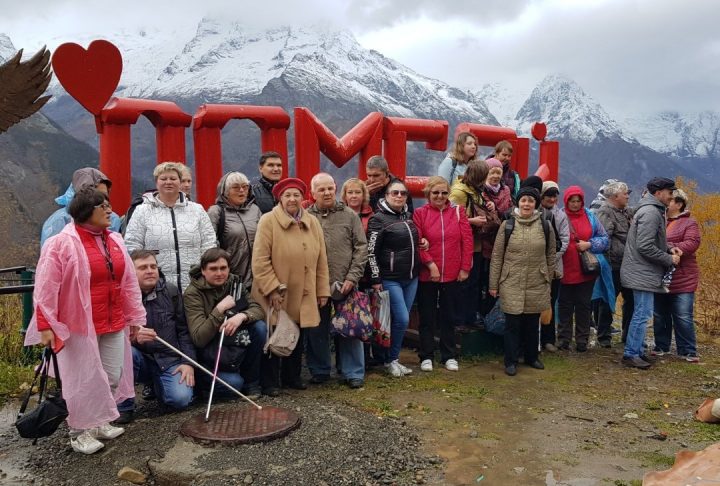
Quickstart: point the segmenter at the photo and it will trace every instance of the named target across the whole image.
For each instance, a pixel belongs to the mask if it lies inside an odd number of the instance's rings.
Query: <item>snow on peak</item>
[[[499,82],[492,82],[484,85],[476,94],[485,104],[503,126],[514,126],[517,113],[531,93],[523,90],[510,90],[506,85]]]
[[[648,115],[641,115],[625,118],[623,124],[625,131],[631,134],[641,143],[659,152],[678,157],[720,157],[720,113],[709,111],[682,113],[674,111],[665,111]]]
[[[516,121],[524,133],[534,121],[544,121],[549,128],[549,137],[564,136],[585,142],[593,142],[599,134],[610,138],[617,137],[629,140],[624,134],[619,124],[609,116],[605,110],[574,81],[562,75],[554,74],[545,77],[535,88],[517,114]]]

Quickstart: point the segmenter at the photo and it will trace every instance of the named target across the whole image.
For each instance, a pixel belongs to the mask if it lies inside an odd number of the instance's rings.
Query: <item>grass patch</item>
[[[656,451],[657,452],[639,452],[631,454],[641,461],[644,467],[662,467],[666,469],[672,466],[675,460],[674,456],[666,455]]]
[[[396,418],[400,416],[400,411],[394,408],[392,404],[388,400],[372,398],[366,398],[361,405],[363,409],[381,417],[391,417]]]
[[[26,362],[33,363],[39,361],[40,349],[32,349],[27,357],[23,355],[23,336],[20,332],[22,321],[22,301],[20,295],[0,296],[0,403],[4,402],[10,397],[20,393],[20,386],[24,383],[30,383],[33,375],[32,366],[26,366]]]
[[[720,441],[720,429],[717,424],[713,424],[696,421],[692,421],[693,434],[692,434],[693,440],[701,442],[716,442]]]

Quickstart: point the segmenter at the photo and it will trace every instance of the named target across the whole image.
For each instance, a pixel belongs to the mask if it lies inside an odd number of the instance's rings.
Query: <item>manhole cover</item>
[[[300,418],[295,412],[275,407],[263,407],[261,411],[253,407],[246,408],[218,409],[211,411],[208,422],[205,422],[205,415],[201,414],[190,419],[183,424],[180,430],[182,434],[196,441],[207,442],[220,442],[226,444],[234,444],[269,441],[286,435],[300,425]]]

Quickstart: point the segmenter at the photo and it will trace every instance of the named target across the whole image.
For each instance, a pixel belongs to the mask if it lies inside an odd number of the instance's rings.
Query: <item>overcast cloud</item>
[[[144,27],[193,29],[202,15],[234,18],[258,26],[319,23],[351,29],[363,46],[375,49],[423,74],[463,88],[479,88],[491,81],[528,91],[548,73],[562,73],[576,81],[614,115],[669,109],[683,111],[708,109],[720,111],[720,1],[708,0],[538,0],[528,1],[486,0],[482,2],[443,2],[435,0],[321,0],[257,2],[249,1],[126,0],[113,10],[110,3],[85,0],[0,0],[0,31],[8,34],[17,47],[35,48],[51,38],[85,32],[103,32],[114,29]]]

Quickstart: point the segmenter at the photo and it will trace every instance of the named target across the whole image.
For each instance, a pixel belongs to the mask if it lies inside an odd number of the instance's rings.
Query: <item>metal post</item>
[[[32,292],[25,292],[22,297],[23,309],[22,327],[20,332],[24,340],[33,312],[33,297]],[[23,285],[30,285],[34,283],[35,268],[28,268],[20,272],[21,281]],[[23,347],[22,358],[23,364],[29,364],[33,361],[32,356],[33,352],[31,347]]]

